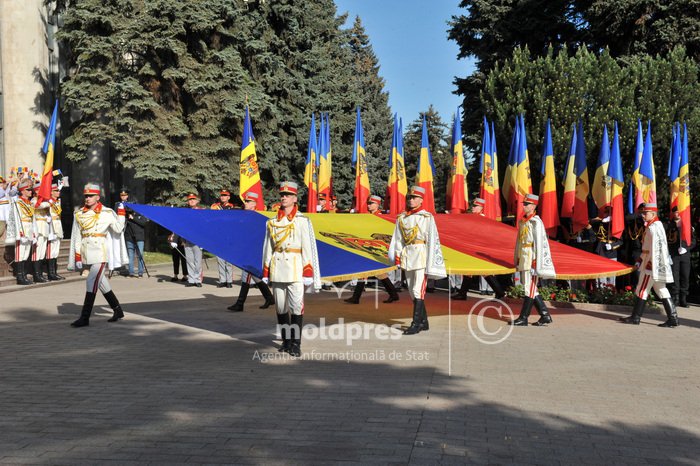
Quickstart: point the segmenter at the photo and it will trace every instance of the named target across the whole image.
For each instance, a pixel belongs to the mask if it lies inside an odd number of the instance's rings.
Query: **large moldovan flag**
[[[556,185],[556,177],[555,173],[553,147],[551,133],[550,120],[547,121],[543,151],[541,170],[542,179],[540,185],[539,215],[549,236],[554,238],[557,233],[557,228],[560,224],[558,212]]]
[[[37,206],[43,202],[51,199],[51,188],[53,176],[53,168],[58,112],[58,101],[56,101],[42,150],[45,155],[45,163],[42,175],[39,189],[37,193],[35,204]]]
[[[316,134],[315,118],[313,114],[312,116],[306,160],[304,178],[304,182],[307,187],[307,213],[315,213],[318,202],[317,171],[317,162],[318,144]]]
[[[356,124],[352,160],[355,170],[355,179],[354,198],[355,202],[354,209],[355,213],[367,213],[367,200],[371,192],[367,166],[364,135],[363,130],[360,113],[359,105],[356,110]]]
[[[416,176],[416,184],[425,189],[425,194],[423,202],[423,208],[431,213],[435,214],[433,183],[435,170],[429,146],[429,142],[425,115],[423,115],[422,134],[421,148]]]
[[[257,203],[256,210],[264,210],[265,208],[263,195],[256,152],[255,143],[248,107],[246,104],[242,142],[242,146],[240,163],[239,196],[243,199],[243,195],[249,192],[257,193],[259,201]]]
[[[453,121],[452,136],[452,150],[453,158],[450,181],[448,181],[446,201],[446,209],[451,213],[465,213],[468,209],[468,193],[466,183],[467,172],[463,152],[461,129],[461,119],[459,107]]]

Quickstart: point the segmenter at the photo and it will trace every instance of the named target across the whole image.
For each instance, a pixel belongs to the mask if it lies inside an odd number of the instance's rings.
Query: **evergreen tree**
[[[504,172],[508,153],[502,149],[509,147],[515,114],[525,113],[533,187],[539,185],[544,128],[547,118],[551,118],[556,167],[560,177],[568,154],[572,125],[583,118],[588,159],[589,175],[595,169],[604,123],[610,129],[614,121],[618,121],[623,165],[626,174],[631,175],[638,118],[652,121],[652,127],[659,202],[665,203],[668,193],[663,188],[673,121],[686,121],[690,130],[700,127],[700,82],[698,78],[698,65],[686,56],[683,48],[674,49],[666,58],[644,56],[634,57],[623,67],[605,51],[598,55],[581,48],[571,57],[565,49],[556,55],[551,49],[545,57],[533,58],[526,49],[515,49],[512,58],[490,72],[481,97],[487,116],[495,120],[499,151],[499,171]],[[700,182],[691,178],[691,192],[698,193]],[[691,170],[700,169],[700,162],[691,157]]]
[[[325,111],[331,116],[334,184],[342,203],[349,204],[352,195],[353,171],[350,164],[356,104],[367,105],[363,114],[369,149],[378,151],[390,125],[387,100],[375,57],[359,21],[354,30],[343,30],[344,16],[337,17],[333,0],[310,2],[291,0],[264,2],[237,0],[150,1],[138,0],[89,0],[58,3],[65,21],[61,34],[72,72],[61,90],[67,107],[77,112],[65,142],[70,160],[79,161],[99,142],[118,154],[124,166],[133,168],[147,186],[147,201],[170,201],[193,189],[212,195],[222,187],[237,188],[244,106],[249,103],[264,188],[276,193],[275,184],[283,178],[301,181],[311,112]],[[350,46],[355,39],[359,47]]]

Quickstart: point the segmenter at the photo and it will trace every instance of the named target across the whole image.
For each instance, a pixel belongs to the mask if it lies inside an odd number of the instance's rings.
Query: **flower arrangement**
[[[619,290],[613,285],[608,284],[599,286],[590,291],[576,289],[572,290],[554,285],[550,286],[543,286],[539,288],[539,292],[545,300],[559,302],[574,302],[604,304],[627,305],[634,306],[635,296],[632,286],[627,286],[623,289]],[[506,293],[508,297],[515,298],[523,298],[525,295],[522,285],[517,285],[509,288]],[[651,299],[647,301],[650,307],[656,307],[656,305]]]

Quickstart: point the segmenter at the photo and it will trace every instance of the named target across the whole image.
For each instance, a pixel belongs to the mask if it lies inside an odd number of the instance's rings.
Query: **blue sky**
[[[425,111],[431,103],[438,111],[445,122],[449,124],[453,114],[461,103],[461,98],[452,92],[456,89],[453,83],[454,76],[467,76],[473,69],[472,60],[457,60],[458,48],[456,43],[447,39],[447,23],[453,15],[464,14],[466,10],[460,9],[458,0],[335,0],[338,13],[349,12],[348,25],[352,24],[356,15],[360,17],[380,63],[380,74],[385,80],[391,109],[404,119],[404,125],[418,118],[419,112]]]

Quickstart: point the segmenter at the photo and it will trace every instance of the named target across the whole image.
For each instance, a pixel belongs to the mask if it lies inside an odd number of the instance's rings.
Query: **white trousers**
[[[528,270],[526,271],[520,271],[520,282],[523,287],[525,295],[530,298],[534,298],[539,294],[537,286],[538,284],[538,277],[533,277],[531,272]]]
[[[90,293],[97,293],[98,289],[104,294],[112,290],[107,277],[107,263],[98,263],[85,266],[89,267],[89,271],[86,283],[86,291]]]
[[[275,302],[277,314],[285,314],[290,313],[296,315],[303,315],[304,311],[304,304],[303,300],[304,294],[304,286],[302,282],[289,282],[287,283],[275,282],[271,284]]]
[[[423,300],[425,295],[425,291],[427,284],[427,278],[425,274],[425,269],[416,269],[418,270],[406,271],[405,272],[408,289],[411,294],[412,299],[419,299]]]
[[[635,293],[640,299],[645,300],[648,298],[649,290],[653,287],[657,295],[662,299],[666,299],[670,298],[670,293],[666,287],[666,283],[653,280],[651,276],[651,271],[644,270],[640,272],[640,276]]]

